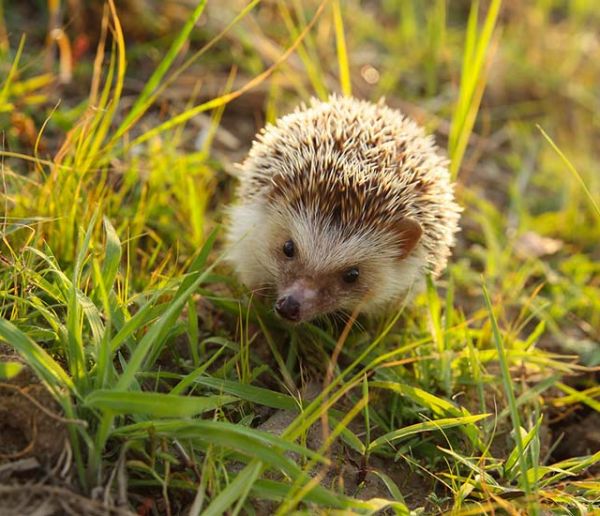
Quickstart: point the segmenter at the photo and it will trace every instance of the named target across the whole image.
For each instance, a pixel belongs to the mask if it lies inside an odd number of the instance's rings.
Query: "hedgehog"
[[[229,207],[226,257],[243,283],[251,289],[272,297],[276,314],[293,323],[300,323],[333,313],[385,313],[422,287],[427,274],[439,275],[445,267],[455,241],[460,211],[456,201],[446,159],[430,136],[416,123],[382,101],[375,103],[334,95],[326,101],[313,100],[268,126],[259,133],[242,165],[236,203]]]

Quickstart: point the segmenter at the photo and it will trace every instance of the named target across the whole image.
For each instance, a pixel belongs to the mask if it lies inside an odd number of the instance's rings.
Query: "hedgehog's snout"
[[[295,281],[286,288],[280,291],[274,307],[279,316],[291,322],[298,322],[312,318],[317,310],[318,301],[320,296],[317,286],[312,284],[312,282],[302,279]]]
[[[275,309],[278,314],[282,317],[293,322],[297,322],[300,317],[300,310],[301,306],[299,301],[291,295],[281,296],[276,302],[275,305]]]

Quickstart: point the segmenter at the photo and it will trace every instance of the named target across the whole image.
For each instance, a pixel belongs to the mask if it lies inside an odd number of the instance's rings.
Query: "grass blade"
[[[333,0],[332,4],[334,25],[335,30],[337,51],[338,65],[340,79],[340,83],[342,94],[349,97],[352,93],[351,80],[350,75],[348,55],[347,51],[340,0]]]
[[[171,45],[165,56],[149,78],[141,92],[126,116],[114,134],[113,139],[121,137],[130,127],[150,106],[153,101],[152,95],[156,89],[160,86],[163,78],[177,57],[187,40],[196,23],[202,14],[206,5],[206,0],[200,0],[192,13],[187,19],[183,27]]]
[[[384,445],[388,445],[395,441],[420,433],[451,428],[459,426],[471,425],[481,420],[490,416],[492,414],[481,414],[477,415],[467,416],[452,418],[444,418],[436,420],[422,422],[389,432],[371,442],[367,450],[371,452]]]
[[[121,247],[121,243],[117,234],[113,226],[108,218],[104,216],[103,220],[106,240],[105,249],[105,256],[102,268],[101,274],[106,292],[110,292],[113,287],[119,268],[122,254]]]
[[[21,372],[23,368],[23,364],[19,362],[13,361],[0,361],[0,380],[9,380],[15,377]]]
[[[546,140],[561,159],[569,171],[574,177],[580,185],[585,193],[593,209],[596,216],[600,223],[600,207],[579,173],[570,161],[550,137],[542,128],[540,125],[536,125],[538,129]]]
[[[17,73],[19,64],[24,48],[26,37],[24,33],[20,39],[16,54],[14,58],[5,80],[0,91],[0,112],[5,111],[9,111],[11,106],[8,102],[10,88]]]
[[[501,0],[491,0],[481,33],[477,34],[477,21],[479,6],[477,1],[472,3],[467,30],[459,97],[452,121],[449,138],[448,149],[451,162],[450,169],[453,178],[457,176],[475,120],[485,85],[486,81],[485,63],[489,55],[490,42],[493,34],[501,4]]]
[[[202,397],[192,396],[188,397],[154,392],[137,392],[99,389],[93,392],[84,399],[84,405],[116,414],[142,414],[157,417],[171,418],[178,417],[191,417],[239,400],[232,396],[214,396]]]
[[[202,512],[203,516],[219,516],[225,513],[229,507],[238,502],[238,506],[245,500],[254,484],[262,472],[263,464],[258,460],[252,460],[235,478],[218,496],[214,498],[210,505]]]
[[[34,342],[14,325],[10,322],[4,319],[0,319],[0,338],[6,342],[9,346],[17,350],[31,367],[34,369],[38,376],[42,379],[50,386],[54,388],[53,390],[67,388],[75,393],[75,386],[70,377],[65,371],[44,349]]]
[[[514,430],[514,438],[517,446],[519,463],[521,473],[520,477],[523,489],[528,495],[531,492],[527,476],[527,465],[524,446],[521,436],[521,424],[508,363],[502,337],[501,337],[490,299],[485,284],[482,284],[483,293],[490,320],[492,327],[492,334],[499,360],[504,391],[507,398]]]
[[[114,431],[112,435],[134,439],[142,438],[150,431],[163,435],[183,439],[199,439],[203,436],[223,434],[227,435],[229,439],[235,440],[236,436],[265,445],[288,452],[292,452],[312,459],[317,462],[327,464],[328,460],[320,454],[300,445],[268,432],[225,421],[195,420],[193,421],[152,421],[137,423],[122,427]],[[217,440],[213,444],[220,444]]]
[[[218,391],[233,395],[245,400],[265,406],[277,409],[299,411],[299,403],[290,396],[263,388],[239,383],[238,382],[205,376],[196,379],[195,383],[208,387]]]

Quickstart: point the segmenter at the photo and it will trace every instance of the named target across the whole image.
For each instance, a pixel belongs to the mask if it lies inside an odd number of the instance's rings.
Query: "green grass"
[[[35,37],[21,38],[15,27],[25,22],[18,9],[4,8],[1,22],[11,36],[0,44],[3,207],[0,284],[0,339],[39,377],[60,404],[73,456],[74,489],[90,494],[101,486],[114,494],[125,480],[130,509],[149,499],[153,513],[231,514],[359,512],[480,514],[492,512],[578,514],[600,509],[599,444],[566,455],[560,443],[578,430],[584,436],[589,415],[600,410],[597,368],[600,363],[600,189],[597,79],[600,63],[592,58],[600,25],[600,10],[594,3],[549,1],[533,3],[383,1],[371,8],[352,1],[296,2],[199,2],[160,39],[147,28],[144,40],[129,38],[127,17],[109,1],[103,20],[86,28],[98,34],[99,47],[74,63],[75,86],[60,92],[51,84],[65,62],[46,70]],[[383,319],[360,319],[352,329],[329,323],[291,328],[281,323],[262,302],[251,297],[221,262],[223,207],[232,200],[232,163],[242,158],[256,129],[312,95],[323,97],[333,90],[375,100],[382,96],[427,126],[448,151],[464,211],[461,237],[448,271],[412,303]],[[0,359],[0,381],[9,383],[22,367],[15,357]],[[289,415],[276,435],[261,426],[270,415]],[[322,387],[313,398],[302,393],[306,379],[320,379]],[[41,18],[26,22],[43,36],[47,26]],[[66,25],[66,34],[75,39],[77,28]],[[205,139],[196,143],[200,123]]]

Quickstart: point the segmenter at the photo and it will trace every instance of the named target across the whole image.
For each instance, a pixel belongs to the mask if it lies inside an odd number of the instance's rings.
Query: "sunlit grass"
[[[57,399],[66,418],[78,488],[88,494],[103,485],[115,490],[113,471],[123,466],[130,494],[150,496],[170,508],[184,492],[192,514],[251,513],[258,499],[274,514],[332,509],[367,514],[386,509],[401,515],[419,507],[430,513],[478,514],[484,511],[585,513],[598,505],[599,481],[582,473],[600,461],[600,452],[558,460],[551,454],[560,437],[548,445],[544,440],[556,416],[568,418],[571,411],[599,411],[597,379],[587,374],[600,363],[597,328],[600,322],[599,224],[597,171],[566,159],[598,137],[597,128],[585,126],[594,95],[584,78],[564,94],[575,98],[571,122],[580,141],[569,140],[561,102],[531,101],[558,142],[537,131],[527,108],[511,98],[530,84],[509,68],[520,65],[539,80],[538,88],[552,91],[558,79],[573,78],[528,33],[537,23],[552,31],[586,32],[595,11],[578,2],[564,12],[561,26],[552,22],[552,2],[501,11],[501,2],[471,3],[468,14],[455,11],[448,2],[383,2],[379,10],[362,9],[358,2],[277,2],[268,9],[257,0],[224,9],[222,26],[210,25],[215,2],[198,2],[169,41],[133,98],[127,86],[131,56],[119,5],[109,2],[99,25],[99,42],[89,74],[90,96],[74,110],[49,101],[46,88],[53,75],[27,66],[38,50],[21,38],[6,58],[0,93],[1,113],[39,122],[31,142],[13,123],[1,151],[3,199],[0,338],[32,369]],[[213,149],[221,123],[255,126],[254,118],[236,113],[234,101],[262,91],[255,110],[271,120],[310,95],[325,97],[332,91],[405,103],[406,111],[447,139],[452,172],[461,182],[461,165],[468,169],[458,191],[465,208],[462,239],[448,272],[408,305],[381,320],[360,319],[356,327],[322,324],[293,329],[282,325],[262,302],[249,296],[222,264],[218,221],[229,198],[228,159]],[[165,111],[163,95],[192,68],[201,80],[222,71],[219,93],[208,97],[203,85]],[[19,361],[1,358],[0,381],[10,381],[22,366]],[[188,125],[204,112],[211,115],[202,142]],[[555,238],[557,250],[538,250],[527,233]],[[289,416],[275,434],[261,426],[272,414]],[[318,379],[321,388],[311,396],[302,391],[305,380]],[[40,149],[48,134],[60,137],[52,152]],[[362,496],[374,478],[381,484],[377,496]],[[252,61],[253,75],[236,66],[233,59]],[[409,477],[422,483],[420,497],[404,481]],[[206,32],[204,44],[193,40],[199,24]],[[30,106],[48,107],[38,121]],[[316,444],[311,441],[315,429],[323,434]],[[586,384],[570,383],[577,372]],[[569,184],[570,197],[555,178]]]
[[[465,41],[458,101],[454,111],[449,138],[448,150],[451,161],[450,170],[454,179],[458,176],[460,168],[470,135],[473,129],[487,80],[487,67],[490,56],[490,47],[498,15],[501,5],[501,0],[493,0],[490,4],[482,26],[480,30],[478,26],[479,10],[479,4],[477,0],[472,3],[465,35]]]

